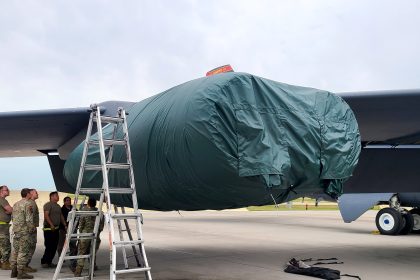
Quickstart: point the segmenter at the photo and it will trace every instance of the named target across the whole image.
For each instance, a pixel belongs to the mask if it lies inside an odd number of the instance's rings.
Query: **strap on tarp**
[[[314,266],[312,265],[329,264],[344,264],[344,262],[338,261],[338,259],[334,257],[335,258],[326,258],[312,259],[312,258],[301,260],[301,261],[306,262],[319,261],[310,265]],[[325,261],[335,261],[333,262],[323,262]]]
[[[335,258],[324,258],[312,259],[314,258],[302,259],[301,261],[305,262],[318,261],[330,261],[334,260],[337,261],[338,259],[334,257]]]
[[[317,262],[313,264],[311,265],[329,264],[344,264],[344,262]]]
[[[361,280],[361,277],[360,277],[356,275],[344,274],[339,275],[341,276],[350,277],[359,279],[360,280]]]

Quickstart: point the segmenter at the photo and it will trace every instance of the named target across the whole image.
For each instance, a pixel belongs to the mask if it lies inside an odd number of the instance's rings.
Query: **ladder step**
[[[141,217],[141,215],[139,212],[138,214],[134,213],[127,213],[123,214],[111,214],[111,218],[118,219],[136,219]]]
[[[130,168],[130,164],[126,163],[108,163],[106,164],[107,168],[122,169],[128,169]]]
[[[144,240],[133,240],[131,241],[115,241],[114,240],[113,245],[118,246],[127,246],[136,245],[144,243]]]
[[[131,194],[134,192],[133,189],[129,188],[130,187],[125,188],[113,187],[114,188],[109,188],[109,193],[112,194]],[[82,188],[79,190],[79,194],[101,194],[104,190],[101,188]]]
[[[79,193],[80,194],[101,194],[103,191],[103,189],[101,188],[80,188]]]
[[[142,268],[136,268],[120,270],[117,270],[113,273],[118,274],[132,273],[139,272],[144,272],[149,271],[152,269],[149,267],[146,267]]]
[[[122,146],[126,144],[127,143],[126,140],[118,140],[104,139],[103,142],[105,146],[120,145]],[[89,143],[91,145],[99,145],[99,140],[90,140]]]
[[[106,168],[117,169],[128,169],[130,168],[130,164],[126,163],[107,163],[106,166]],[[84,166],[85,170],[102,170],[102,165],[87,164]]]
[[[81,276],[79,277],[73,277],[61,278],[56,279],[58,280],[89,280],[89,276]]]
[[[101,211],[95,210],[89,211],[83,210],[79,210],[74,212],[75,214],[75,216],[98,216],[100,212]]]
[[[133,189],[129,188],[110,188],[109,191],[109,193],[114,194],[131,194],[135,191]]]
[[[73,239],[94,239],[95,237],[96,236],[92,233],[75,233],[70,235],[70,237]]]
[[[81,259],[85,259],[90,258],[90,254],[88,255],[82,255],[70,256],[66,256],[65,255],[64,260]]]
[[[100,165],[98,165],[86,164],[84,167],[85,170],[102,170],[102,166]]]
[[[113,124],[122,123],[124,120],[124,118],[116,117],[105,116],[101,116],[100,118],[102,123],[115,123]],[[92,118],[94,119],[92,120],[96,122],[97,120],[96,118]]]

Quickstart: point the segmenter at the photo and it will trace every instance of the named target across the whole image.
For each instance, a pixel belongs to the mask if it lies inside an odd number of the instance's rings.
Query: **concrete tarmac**
[[[310,277],[290,274],[283,272],[285,264],[292,256],[299,259],[316,258],[338,258],[343,264],[320,265],[339,270],[343,273],[357,275],[364,279],[398,279],[402,280],[418,279],[420,275],[420,235],[396,236],[383,236],[370,233],[375,230],[375,211],[368,212],[355,222],[346,225],[342,220],[338,211],[289,211],[267,212],[229,211],[204,211],[200,212],[166,212],[144,212],[145,223],[143,228],[147,254],[152,270],[153,280],[245,280],[264,279],[268,280],[289,279],[317,279]],[[109,254],[106,228],[101,237],[103,241],[98,256],[98,270],[95,279],[109,279]],[[39,230],[37,250],[31,265],[40,271],[34,273],[35,279],[51,279],[55,270],[40,268],[40,259],[44,250],[42,234]],[[117,279],[144,279],[144,273],[120,275]],[[10,278],[10,271],[0,271],[0,279]],[[69,269],[65,267],[63,276],[70,276]],[[117,263],[122,264],[122,259],[118,258]],[[343,277],[341,279],[355,279]]]

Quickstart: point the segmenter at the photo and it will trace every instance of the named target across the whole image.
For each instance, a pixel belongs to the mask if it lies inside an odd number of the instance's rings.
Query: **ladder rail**
[[[135,186],[134,172],[132,162],[131,153],[131,149],[129,144],[129,140],[128,125],[126,119],[126,115],[124,110],[122,110],[122,114],[124,119],[123,126],[125,140],[127,141],[126,155],[128,164],[130,165],[129,171],[131,176],[130,176],[130,185],[133,190],[132,196],[133,208],[136,213],[139,213],[137,198],[137,192]],[[144,243],[139,244],[141,252],[140,252],[143,259],[144,265],[145,267],[149,267],[144,246]],[[140,218],[136,218],[136,228],[139,239],[143,240],[143,236]],[[150,280],[152,279],[151,275],[150,270],[146,270],[146,278]]]
[[[116,270],[116,251],[112,243],[115,238],[113,220],[111,217],[111,196],[108,188],[106,191],[106,202],[108,222],[109,234],[110,256],[110,279],[116,279],[114,273],[112,272]],[[114,148],[113,144],[110,148],[108,155],[109,161],[111,161],[113,157]],[[119,121],[114,127],[112,135],[114,140],[116,134],[117,128],[119,124]],[[118,116],[120,116],[120,110],[118,110]],[[109,168],[108,171],[109,173]]]
[[[68,225],[66,238],[55,272],[53,276],[53,280],[57,280],[60,273],[61,269],[64,262],[64,258],[69,248],[70,239],[68,238],[72,232],[74,224],[74,218],[73,216]],[[80,189],[83,179],[84,171],[84,167],[86,163],[86,157],[82,156],[82,160],[81,160],[78,178],[75,195],[73,202],[73,211],[75,211],[77,205],[78,197],[78,190]],[[83,150],[83,156],[87,153],[89,147],[88,143],[90,136],[92,132],[93,122],[93,115],[91,112],[90,116]],[[69,212],[69,215],[74,213]]]
[[[100,157],[102,169],[102,178],[103,182],[102,187],[105,190],[101,194],[98,207],[98,210],[101,211],[103,204],[105,198],[107,201],[107,205],[109,204],[110,200],[108,176],[108,170],[106,164],[107,163],[105,155],[105,148],[104,144],[102,124],[101,120],[100,107],[96,105],[95,111],[96,109],[96,118],[97,132],[99,143]],[[90,250],[91,254],[89,270],[89,275],[90,279],[93,279],[96,254],[96,249],[97,239],[99,234],[98,232],[100,221],[102,217],[101,214],[95,218],[94,232],[96,234],[96,238],[92,239],[90,245]]]
[[[138,253],[136,248],[133,244],[132,246],[133,256],[135,257],[137,265],[139,268],[141,265],[140,261],[138,257],[138,256],[140,252]],[[130,228],[129,229],[128,221],[129,220],[125,219],[123,220],[127,231],[127,234],[130,240],[133,241],[133,239]],[[123,213],[125,213],[125,211],[124,207],[122,207],[123,209]],[[143,240],[142,238],[141,240]]]
[[[120,241],[124,241],[124,236],[122,230],[121,220],[119,219],[118,218],[117,223],[119,233]],[[129,268],[127,259],[127,255],[124,245],[122,248],[123,259],[124,261],[124,265],[127,270],[128,266]],[[114,209],[115,213],[118,213],[118,209],[116,205],[114,205]]]
[[[81,161],[77,184],[76,187],[75,197],[73,201],[74,209],[76,209],[77,203],[78,202],[79,190],[82,184],[83,180],[83,176],[84,174],[87,157],[83,156]],[[92,132],[93,122],[94,115],[91,113],[86,136],[84,144],[83,155],[86,155],[88,151],[89,147],[88,142],[90,138]]]
[[[122,219],[124,224],[126,233],[128,238],[130,242],[135,242],[129,226],[128,221],[127,219]],[[132,244],[131,243],[132,252],[133,250],[133,255],[136,261],[137,266],[140,267],[141,265],[138,255],[141,253],[137,251],[136,245]],[[129,267],[127,254],[125,246],[122,246],[122,250],[124,258],[124,264],[126,269],[130,268]],[[121,223],[121,219],[117,219],[118,226],[120,237],[120,241],[124,241],[124,236],[122,231],[123,231]],[[124,214],[126,213],[124,207],[120,207],[121,209],[121,213]],[[115,213],[119,214],[118,213],[118,207],[114,204]]]
[[[123,136],[125,143],[124,147],[127,151],[128,142],[126,142],[126,133],[124,127],[126,124],[125,112],[122,108],[118,108],[118,116],[122,118],[123,118]],[[120,241],[124,241],[124,236],[122,232],[122,228],[121,221],[120,219],[117,219],[117,224],[119,233]],[[124,265],[126,269],[129,267],[127,258],[127,254],[125,246],[123,246],[122,249],[123,258],[124,262]],[[114,139],[117,129],[118,126],[119,128],[119,123],[118,125],[114,126],[113,137]],[[113,145],[110,150],[109,154],[112,158],[114,150],[113,149]],[[118,213],[118,208],[115,204],[114,206],[114,211],[117,215]],[[128,160],[127,161],[128,164],[131,164]],[[131,177],[131,174],[129,174],[129,177]],[[126,219],[123,220],[126,221]],[[126,229],[128,229],[127,226]]]
[[[64,262],[64,257],[65,259],[66,254],[69,249],[70,238],[68,238],[72,232],[74,220],[73,217],[69,222],[67,230],[67,234],[66,239],[64,243],[62,251],[58,261],[57,266],[52,279],[54,280],[58,279],[59,273],[60,275],[61,268]],[[71,212],[70,210],[69,215],[72,215],[72,211]]]

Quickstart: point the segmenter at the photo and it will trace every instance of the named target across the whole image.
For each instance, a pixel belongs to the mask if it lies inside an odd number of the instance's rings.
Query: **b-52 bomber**
[[[379,225],[388,225],[392,218],[399,231],[411,223],[417,225],[416,209],[408,213],[401,206],[402,194],[420,192],[419,175],[415,172],[419,159],[417,145],[420,140],[419,111],[420,91],[362,92],[335,94],[321,90],[284,84],[245,73],[227,72],[201,78],[179,85],[139,102],[109,101],[98,104],[104,115],[114,115],[118,107],[123,107],[127,113],[134,172],[136,179],[139,208],[165,211],[178,210],[226,209],[283,202],[300,197],[321,197],[344,202],[347,195],[358,194],[344,213],[361,212],[350,208],[368,194],[382,194],[380,201],[389,201],[392,206],[378,217]],[[0,130],[7,136],[0,139],[0,157],[47,156],[57,191],[72,193],[75,189],[89,115],[89,107],[0,113]],[[125,186],[128,176],[114,171],[109,175],[112,186]],[[101,179],[99,171],[92,171],[85,186],[98,184]],[[113,202],[130,207],[129,196]],[[89,155],[94,161],[99,152],[93,152]],[[123,159],[124,155],[116,150],[114,155]],[[384,226],[384,233],[394,232]]]

